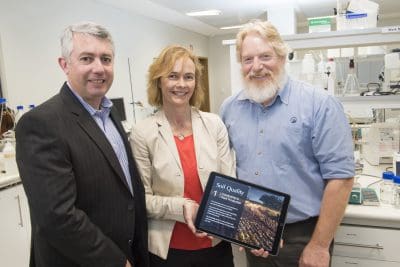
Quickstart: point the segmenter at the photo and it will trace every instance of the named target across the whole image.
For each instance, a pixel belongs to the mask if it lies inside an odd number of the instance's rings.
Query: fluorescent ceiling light
[[[236,29],[241,28],[245,25],[232,25],[234,26],[230,26],[220,27],[220,29],[225,30],[232,29]]]
[[[186,13],[186,15],[191,16],[209,16],[220,15],[222,12],[220,10],[216,10],[215,9],[211,10],[199,11],[194,12],[190,12]]]

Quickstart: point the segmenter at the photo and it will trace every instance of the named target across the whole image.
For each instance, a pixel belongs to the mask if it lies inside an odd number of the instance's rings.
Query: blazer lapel
[[[66,84],[64,84],[61,93],[66,104],[68,108],[70,108],[71,112],[77,116],[77,123],[90,138],[94,142],[110,164],[112,168],[122,181],[129,191],[129,188],[125,178],[125,176],[121,167],[118,159],[111,145],[106,137],[89,113],[87,111],[76,98],[70,90]]]
[[[201,116],[199,111],[194,108],[192,108],[191,112],[192,124],[193,136],[197,165],[200,181],[204,189],[207,182],[208,178],[203,175],[203,170],[205,170],[205,168],[203,160],[202,155],[204,155],[204,151],[202,149],[202,145],[204,145],[204,143],[208,143],[208,140],[204,141],[203,139],[208,137],[208,133],[207,135],[204,131],[208,131],[204,124]]]
[[[183,172],[183,171],[180,160],[174,137],[170,126],[168,121],[163,111],[161,110],[154,116],[157,116],[156,119],[158,127],[159,132],[165,143],[168,147],[176,163],[181,171]]]

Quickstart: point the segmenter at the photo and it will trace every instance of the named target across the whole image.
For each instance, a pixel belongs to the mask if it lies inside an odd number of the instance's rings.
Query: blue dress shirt
[[[221,116],[227,128],[231,144],[235,150],[237,162],[237,177],[241,179],[290,194],[291,200],[287,217],[287,223],[300,221],[319,214],[322,196],[327,179],[349,178],[354,176],[354,165],[353,146],[350,126],[346,118],[341,105],[335,97],[327,95],[323,90],[315,88],[308,84],[299,81],[295,81],[289,78],[287,82],[270,105],[264,106],[247,98],[246,94],[242,91],[225,100],[221,108]]]
[[[111,145],[118,159],[125,176],[127,183],[132,194],[133,194],[133,191],[131,178],[128,159],[126,149],[121,136],[113,122],[110,116],[111,109],[113,105],[111,101],[104,96],[100,105],[101,109],[97,110],[90,105],[80,96],[71,89],[71,90],[76,97],[83,106],[89,113],[103,132]],[[71,88],[69,84],[67,85]]]

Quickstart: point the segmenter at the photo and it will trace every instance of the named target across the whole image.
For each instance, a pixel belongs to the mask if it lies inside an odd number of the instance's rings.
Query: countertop
[[[349,204],[346,209],[342,224],[350,224],[383,227],[400,229],[400,209],[396,208],[392,205],[381,204],[378,206],[369,206],[353,204]],[[356,176],[355,182],[359,183],[363,187],[369,187],[375,189],[379,197],[379,188],[382,172],[390,165],[382,166],[370,166],[366,164],[362,173]]]
[[[343,224],[350,224],[383,227],[400,229],[400,210],[391,205],[369,206],[349,204],[346,209],[344,217],[342,221]],[[382,167],[367,166],[364,170],[362,174],[356,176],[356,180],[363,188],[368,186],[375,189],[379,189],[380,176],[382,172]],[[18,173],[12,174],[0,174],[0,189],[4,188],[17,183],[20,183],[20,179]],[[379,177],[372,177],[368,175],[375,175]],[[379,196],[379,190],[376,190],[378,194]]]
[[[20,182],[20,178],[18,173],[13,173],[15,174],[0,174],[0,189],[2,189],[9,186],[13,184],[19,183]]]

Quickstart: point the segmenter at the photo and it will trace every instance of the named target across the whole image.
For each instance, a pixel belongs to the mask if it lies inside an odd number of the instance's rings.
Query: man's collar
[[[67,84],[69,88],[74,95],[78,100],[84,107],[92,116],[99,112],[99,111],[94,108],[88,103],[78,94],[75,91],[71,86],[69,82],[67,82]],[[105,96],[104,96],[101,101],[100,105],[101,109],[110,110],[112,110],[111,109],[113,105],[112,101]]]

